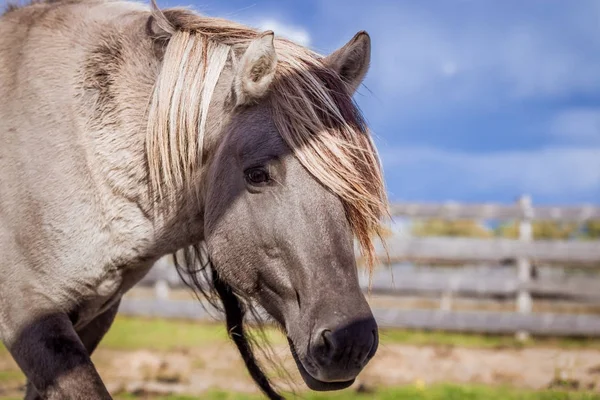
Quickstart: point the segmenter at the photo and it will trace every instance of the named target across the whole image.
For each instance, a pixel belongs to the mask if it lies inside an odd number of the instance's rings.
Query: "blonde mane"
[[[375,264],[374,237],[381,236],[381,218],[387,215],[387,200],[380,163],[369,132],[358,109],[352,100],[347,86],[333,70],[325,66],[320,55],[284,39],[275,40],[278,61],[276,75],[267,99],[277,129],[300,163],[322,184],[338,196],[343,202],[348,220],[370,269]],[[147,150],[151,184],[160,199],[193,182],[193,175],[200,170],[208,107],[218,80],[229,58],[235,62],[235,49],[241,48],[258,36],[258,32],[249,28],[226,20],[203,17],[181,9],[172,9],[161,12],[155,7],[154,11],[157,22],[170,36],[150,106],[147,135]]]

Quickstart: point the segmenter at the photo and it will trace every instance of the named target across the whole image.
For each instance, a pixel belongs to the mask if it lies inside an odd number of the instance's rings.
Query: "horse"
[[[371,40],[363,30],[330,55],[322,55],[288,40],[227,20],[204,16],[186,8],[159,9],[158,5],[115,0],[38,0],[25,5],[10,5],[0,18],[0,338],[27,378],[25,399],[111,399],[90,357],[114,320],[122,296],[143,277],[159,258],[173,253],[180,276],[194,289],[203,290],[201,275],[210,278],[210,290],[225,315],[226,326],[251,376],[269,399],[282,398],[256,360],[243,321],[254,304],[264,309],[288,337],[291,352],[305,384],[312,390],[336,390],[348,387],[378,350],[378,327],[359,285],[355,247],[356,243],[369,269],[376,261],[373,242],[382,232],[381,223],[388,210],[380,160],[367,124],[352,97],[369,71]]]

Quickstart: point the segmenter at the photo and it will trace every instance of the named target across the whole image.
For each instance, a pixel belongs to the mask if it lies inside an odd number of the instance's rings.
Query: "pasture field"
[[[429,388],[421,388],[413,386],[409,386],[398,388],[388,388],[370,393],[352,393],[342,392],[335,394],[303,394],[295,397],[304,400],[324,400],[328,399],[343,400],[366,400],[370,399],[379,400],[501,400],[600,400],[600,394],[586,393],[572,393],[561,391],[522,391],[506,388],[495,388],[471,386],[440,385]],[[200,398],[210,400],[261,400],[265,398],[258,395],[249,395],[221,392],[210,392]],[[164,397],[153,397],[152,400],[196,400],[200,397],[178,396],[168,396]],[[116,400],[132,400],[140,398],[131,395],[117,398]],[[295,398],[290,395],[290,399]]]
[[[388,388],[374,392],[361,394],[344,392],[335,394],[303,394],[296,397],[290,396],[289,398],[296,398],[306,400],[346,399],[351,400],[400,400],[404,399],[409,400],[600,400],[600,394],[588,393],[576,393],[561,391],[526,391],[507,388],[495,388],[472,386],[439,385],[429,388],[422,388],[411,386],[396,388]],[[114,400],[136,400],[140,399],[157,400],[195,400],[199,399],[214,400],[263,400],[263,396],[217,391],[211,391],[198,396],[141,396],[129,395],[117,396]],[[18,397],[12,397],[5,400],[22,400]]]
[[[345,391],[333,393],[317,393],[306,391],[297,374],[284,337],[276,329],[268,328],[263,334],[272,347],[272,355],[284,365],[290,376],[285,378],[284,370],[267,363],[268,370],[283,391],[296,393],[288,397],[310,400],[333,399],[403,399],[426,400],[456,399],[509,400],[600,400],[600,340],[535,338],[523,343],[510,336],[499,336],[401,330],[382,330],[379,353],[361,375],[357,383]],[[120,316],[92,358],[116,400],[146,399],[151,400],[189,400],[198,398],[228,400],[257,400],[262,398],[249,378],[235,349],[228,339],[223,324],[159,319],[130,318]],[[18,399],[22,394],[23,377],[5,349],[0,346],[0,399]]]
[[[122,317],[118,317],[109,332],[103,340],[100,346],[117,349],[149,349],[165,350],[214,342],[228,341],[224,325],[220,323],[201,323],[190,321]],[[513,348],[550,347],[564,349],[595,349],[600,350],[600,338],[532,338],[525,342],[517,341],[513,335],[488,335],[394,329],[380,330],[380,341],[383,346],[390,344],[450,346],[495,349]],[[269,341],[276,344],[286,343],[285,339],[276,329],[266,328],[265,333]]]
[[[201,323],[190,321],[144,318],[136,318],[119,316],[102,342],[100,348],[131,350],[142,349],[171,350],[183,347],[191,347],[218,342],[228,341],[225,328],[222,323]],[[380,330],[380,342],[383,346],[390,344],[448,346],[496,349],[503,349],[510,348],[514,349],[538,347],[550,347],[562,349],[595,349],[600,350],[600,338],[548,338],[542,337],[532,338],[524,342],[518,341],[511,335],[488,335],[427,331],[392,329]],[[275,328],[265,328],[265,334],[270,342],[276,344],[286,343],[285,339]],[[6,349],[0,344],[0,354],[6,353]]]

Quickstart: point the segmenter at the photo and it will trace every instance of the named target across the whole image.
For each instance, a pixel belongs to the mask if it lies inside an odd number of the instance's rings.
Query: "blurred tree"
[[[463,220],[427,219],[428,220],[419,221],[414,223],[412,229],[412,234],[416,236],[441,236],[464,237],[489,238],[493,235],[492,231],[474,220]]]
[[[532,229],[533,239],[537,240],[542,239],[554,240],[561,239],[568,239],[578,232],[578,223],[571,223],[551,221],[534,221],[532,224]],[[516,239],[519,235],[519,225],[518,221],[512,221],[501,225],[495,230],[496,236]]]
[[[514,239],[518,238],[519,234],[519,226],[517,222],[511,222],[501,223],[495,230],[495,236]]]
[[[585,223],[583,228],[584,232],[584,236],[587,238],[596,239],[600,239],[600,220],[592,220]]]

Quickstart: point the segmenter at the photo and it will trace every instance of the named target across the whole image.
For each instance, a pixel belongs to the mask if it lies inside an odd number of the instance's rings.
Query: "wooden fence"
[[[442,262],[468,263],[487,262],[501,263],[514,262],[520,259],[526,259],[534,262],[551,264],[574,265],[581,267],[597,267],[600,262],[600,243],[596,241],[548,240],[539,240],[487,239],[452,237],[400,237],[395,236],[385,239],[388,251],[387,256],[381,243],[376,243],[376,249],[381,261],[388,263],[396,263],[402,261],[409,261],[429,263]],[[386,261],[388,254],[390,261]]]
[[[410,243],[395,238],[388,245],[391,250],[390,259],[424,259],[462,261],[489,261],[514,260],[516,264],[518,285],[516,292],[517,313],[531,315],[532,307],[532,295],[530,286],[532,274],[532,262],[540,262],[590,265],[597,266],[600,261],[600,243],[596,241],[590,242],[564,241],[533,241],[532,220],[573,221],[581,223],[591,220],[600,219],[600,207],[587,206],[579,207],[533,207],[531,197],[522,195],[515,205],[468,205],[453,203],[438,205],[394,204],[391,211],[393,216],[407,216],[419,218],[478,219],[515,220],[519,222],[519,240],[497,239],[493,241],[466,239],[455,239],[439,243],[432,239]],[[532,330],[519,327],[514,330],[519,338],[526,338]]]
[[[419,270],[405,271],[391,279],[389,271],[381,268],[373,278],[372,292],[390,295],[404,295],[408,293],[435,294],[445,299],[454,295],[512,297],[516,300],[516,312],[479,312],[453,311],[445,305],[438,310],[373,309],[380,326],[484,332],[491,333],[515,333],[522,339],[530,334],[543,335],[571,335],[600,336],[600,316],[532,312],[533,297],[553,297],[600,304],[600,277],[591,273],[586,276],[560,276],[554,279],[532,279],[532,265],[561,266],[565,268],[578,267],[591,269],[600,265],[600,241],[550,240],[532,240],[532,220],[544,220],[582,222],[600,219],[600,207],[533,207],[530,198],[522,197],[516,205],[414,204],[394,204],[391,208],[392,217],[463,219],[519,220],[519,239],[482,239],[435,237],[424,238],[393,236],[387,240],[387,254],[379,242],[377,248],[381,260],[387,260],[387,255],[391,264],[403,261],[434,262],[512,264],[516,265],[516,274],[512,275],[505,269],[503,274],[463,274],[432,269],[424,272]],[[173,317],[203,318],[207,316],[198,304],[169,299],[168,288],[181,285],[174,269],[162,264],[156,267],[142,280],[141,285],[155,285],[157,298],[153,300],[125,299],[120,311],[128,314]],[[367,281],[363,280],[363,287],[367,287]]]
[[[390,208],[392,216],[404,216],[422,218],[430,218],[492,220],[540,220],[584,222],[590,220],[600,220],[600,207],[590,205],[575,207],[533,206],[530,197],[524,195],[513,205],[487,204],[466,204],[451,202],[442,204],[398,203],[392,204]]]

